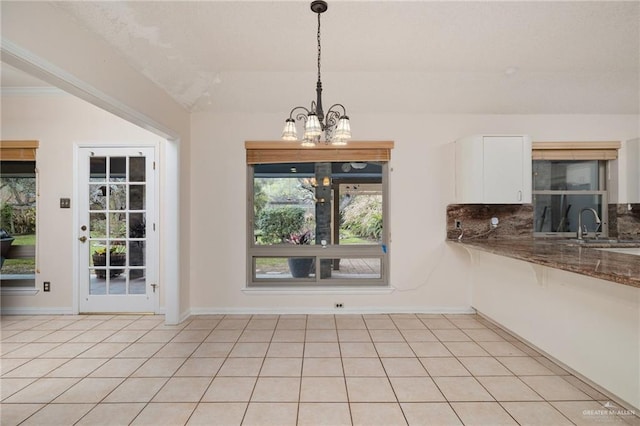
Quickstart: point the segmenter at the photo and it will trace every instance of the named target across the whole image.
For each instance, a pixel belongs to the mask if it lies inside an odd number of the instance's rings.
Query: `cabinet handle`
[[[518,201],[522,201],[522,195],[523,195],[521,190],[519,190],[518,193]]]

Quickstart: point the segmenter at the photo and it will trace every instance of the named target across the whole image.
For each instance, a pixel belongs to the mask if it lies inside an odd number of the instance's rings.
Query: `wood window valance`
[[[39,141],[14,141],[2,140],[0,143],[0,160],[5,161],[35,161],[36,157],[36,150],[39,145]]]
[[[350,142],[345,146],[320,145],[308,148],[303,147],[297,142],[273,141],[246,141],[245,144],[247,164],[299,163],[318,162],[339,162],[362,161],[389,161],[391,156],[391,150],[394,146],[394,141],[360,141]]]
[[[622,144],[618,141],[607,141],[603,142],[600,141],[596,142],[533,142],[532,147],[532,160],[612,160],[617,159],[619,150]]]

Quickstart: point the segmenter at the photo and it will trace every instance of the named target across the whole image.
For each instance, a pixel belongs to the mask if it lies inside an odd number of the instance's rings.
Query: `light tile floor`
[[[162,316],[113,315],[95,316],[5,316],[1,318],[0,425],[12,425],[319,425],[580,425],[601,424],[640,425],[640,419],[612,403],[607,398],[495,325],[476,315],[246,315],[194,316],[178,326],[166,326]]]

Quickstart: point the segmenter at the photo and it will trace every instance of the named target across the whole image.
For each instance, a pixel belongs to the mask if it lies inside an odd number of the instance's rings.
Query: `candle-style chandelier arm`
[[[295,117],[295,120],[299,121],[302,120],[306,121],[307,117],[309,113],[313,112],[313,102],[312,104],[312,110],[310,110],[302,106],[298,106],[293,108],[290,113],[289,118],[289,119],[294,120],[294,113],[297,110],[302,110],[300,113],[299,111]]]
[[[336,103],[330,107],[326,114],[326,128],[337,124],[338,119],[346,115],[346,108],[342,104]],[[340,108],[341,112],[335,109],[336,108]]]

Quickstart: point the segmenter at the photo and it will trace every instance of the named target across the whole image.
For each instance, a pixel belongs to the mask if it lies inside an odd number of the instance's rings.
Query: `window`
[[[0,228],[2,229],[1,246],[0,286],[3,294],[12,293],[35,293],[36,271],[36,212],[37,184],[35,152],[38,145],[38,141],[2,141],[0,148],[2,156],[0,163]]]
[[[599,141],[595,142],[534,142],[532,145],[533,171],[534,236],[547,236],[576,237],[578,228],[578,216],[582,214],[582,224],[588,236],[608,236],[608,196],[606,184],[607,169],[609,165],[609,160],[616,160],[621,143],[617,141]]]
[[[270,149],[263,143],[247,143],[248,175],[248,273],[248,287],[384,286],[388,284],[388,231],[385,225],[388,221],[388,171],[389,147],[381,149],[377,143],[364,150],[356,143],[349,144],[348,148],[322,147],[310,149],[293,148],[291,143],[274,143]],[[281,152],[275,157],[273,150],[282,150],[284,146],[286,153]]]
[[[578,224],[578,215],[582,212],[582,219],[583,229],[587,230],[588,235],[607,236],[608,203],[605,178],[607,162],[600,160],[533,160],[533,202],[535,211],[534,218],[534,234],[538,236],[576,236]]]

